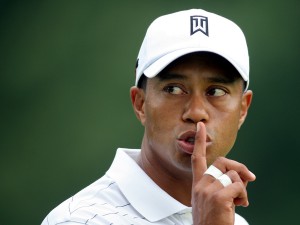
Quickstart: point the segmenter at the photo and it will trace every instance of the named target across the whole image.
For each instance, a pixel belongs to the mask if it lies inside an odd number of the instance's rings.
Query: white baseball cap
[[[246,90],[249,84],[249,58],[247,45],[245,37],[241,29],[233,22],[221,16],[199,9],[191,9],[162,16],[153,21],[150,25],[147,31],[139,52],[136,67],[136,86],[142,74],[149,78],[155,77],[160,72],[169,64],[178,58],[186,54],[196,52],[209,52],[217,54],[228,60],[237,70],[246,83]]]

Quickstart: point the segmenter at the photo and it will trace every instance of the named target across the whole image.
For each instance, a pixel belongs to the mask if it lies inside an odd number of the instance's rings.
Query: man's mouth
[[[193,137],[189,137],[189,138],[185,140],[185,141],[189,143],[194,144],[195,140],[195,138]]]
[[[188,131],[187,131],[179,135],[178,139],[177,137],[177,142],[179,149],[180,149],[184,152],[190,154],[192,154],[194,149],[195,140],[196,132],[192,130]]]
[[[192,154],[194,150],[195,142],[196,131],[191,130],[181,133],[177,139],[177,144],[179,148],[180,149],[184,152],[190,154]],[[207,144],[211,142],[211,140],[207,135],[206,140],[206,144]]]

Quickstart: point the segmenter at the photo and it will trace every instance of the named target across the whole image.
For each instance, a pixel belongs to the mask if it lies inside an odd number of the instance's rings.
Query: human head
[[[149,27],[146,34],[140,49],[136,65],[136,80],[135,84],[138,86],[140,78],[144,76],[150,78],[154,77],[168,65],[178,58],[184,55],[195,52],[209,52],[217,54],[223,57],[233,65],[245,81],[245,91],[248,87],[249,83],[249,59],[247,45],[244,35],[240,28],[233,22],[221,16],[199,9],[191,9],[162,16],[153,21]]]
[[[175,176],[182,176],[185,172],[189,173],[191,170],[191,160],[190,155],[193,151],[194,145],[196,125],[200,122],[204,123],[207,137],[206,142],[206,153],[208,165],[215,161],[217,157],[226,155],[232,148],[236,139],[238,131],[246,118],[247,112],[251,102],[252,94],[251,90],[243,91],[243,81],[236,69],[226,60],[215,53],[200,52],[183,55],[171,63],[155,77],[147,79],[147,84],[144,90],[135,86],[131,88],[131,97],[135,113],[145,129],[142,145],[143,153],[149,162],[159,171],[167,170]]]
[[[136,71],[136,86],[141,77],[147,77],[147,85],[144,90],[136,87],[131,87],[131,98],[135,112],[138,118],[145,127],[145,131],[142,146],[143,152],[153,164],[162,163],[157,167],[164,167],[175,173],[180,172],[174,168],[183,166],[189,170],[190,158],[181,152],[177,145],[177,138],[183,132],[194,132],[198,122],[204,122],[209,139],[213,142],[207,147],[208,155],[208,162],[212,163],[218,156],[225,156],[233,146],[238,130],[245,120],[252,97],[252,92],[247,89],[249,82],[249,60],[247,46],[243,33],[234,23],[220,16],[201,10],[188,10],[160,17],[153,22],[149,27],[138,56]],[[220,83],[213,81],[220,81],[219,76],[234,75],[232,82],[228,82],[228,89],[235,90],[225,97],[217,98],[211,98],[210,89],[219,89]],[[187,83],[183,83],[177,79],[173,79],[164,88],[164,79],[160,78],[165,72],[183,75]],[[177,91],[186,90],[181,95],[166,94],[169,85],[172,86],[175,82]],[[201,25],[193,26],[196,19]],[[244,80],[246,87],[243,91],[242,80]],[[208,74],[214,79],[204,79]],[[194,138],[191,134],[191,140],[184,139],[189,142]],[[239,86],[235,86],[238,82]]]

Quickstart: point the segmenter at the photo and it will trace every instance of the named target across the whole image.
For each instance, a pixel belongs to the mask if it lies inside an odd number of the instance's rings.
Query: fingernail
[[[256,179],[256,175],[250,171],[249,171],[251,175],[252,175],[254,179]]]
[[[249,202],[248,200],[245,205],[242,206],[244,207],[248,207],[249,206]]]
[[[196,127],[197,131],[197,133],[200,129],[200,123],[198,122]]]
[[[249,205],[249,201],[247,201],[247,208]]]

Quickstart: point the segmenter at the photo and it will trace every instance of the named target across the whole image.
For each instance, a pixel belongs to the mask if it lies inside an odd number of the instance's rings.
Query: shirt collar
[[[179,202],[173,198],[169,195],[156,184],[137,164],[134,159],[139,154],[140,150],[136,149],[124,149],[118,148],[115,158],[110,168],[107,173],[110,177],[115,180],[119,187],[122,192],[134,208],[148,220],[151,222],[155,222],[160,220],[166,218],[171,215],[184,210],[191,210],[191,208],[184,205]]]

